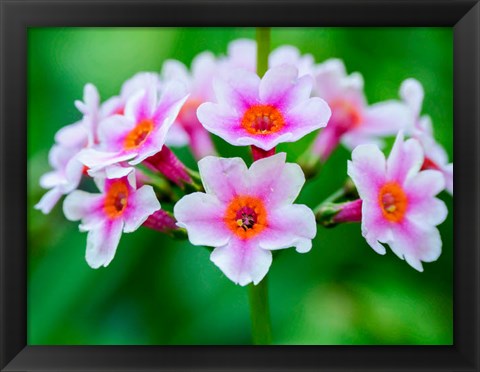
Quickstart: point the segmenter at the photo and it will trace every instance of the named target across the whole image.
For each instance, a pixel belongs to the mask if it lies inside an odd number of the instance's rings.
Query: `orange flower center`
[[[280,131],[285,124],[285,121],[283,115],[278,109],[271,105],[253,105],[244,114],[241,123],[242,127],[248,132],[252,134],[259,134],[261,135],[274,133]]]
[[[383,186],[380,190],[379,194],[378,199],[379,204],[382,210],[383,216],[388,220],[392,222],[400,222],[403,218],[407,209],[408,204],[408,200],[406,194],[398,183],[394,182],[389,182]]]
[[[104,210],[106,214],[110,219],[114,219],[122,215],[124,211],[127,206],[128,196],[128,188],[124,181],[118,180],[110,185],[106,194],[104,202]]]
[[[332,118],[329,120],[334,123],[338,130],[342,131],[342,133],[346,132],[357,127],[361,124],[362,117],[359,111],[353,104],[348,101],[342,99],[331,101],[330,105],[332,112]]]
[[[247,239],[258,235],[267,225],[267,213],[262,200],[256,197],[248,196],[236,196],[230,203],[227,208],[224,216],[224,220],[230,230],[242,239]]]
[[[142,145],[146,140],[150,134],[154,127],[154,122],[150,119],[146,119],[139,122],[134,129],[131,130],[127,135],[124,141],[124,148],[127,150],[135,149]]]

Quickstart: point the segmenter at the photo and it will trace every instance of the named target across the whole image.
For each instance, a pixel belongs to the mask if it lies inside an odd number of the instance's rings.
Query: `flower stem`
[[[269,307],[268,300],[268,281],[266,276],[261,282],[256,285],[250,284],[248,288],[249,294],[250,309],[252,322],[252,336],[253,344],[258,345],[266,345],[271,344],[271,328]]]
[[[257,54],[257,73],[259,77],[263,77],[263,76],[268,69],[268,59],[270,51],[270,27],[257,27],[256,30]]]
[[[271,332],[270,315],[268,297],[268,281],[266,276],[258,285],[250,284],[248,288],[251,318],[252,322],[252,340],[255,345],[261,345],[271,344]],[[258,27],[256,29],[257,55],[257,73],[261,78],[268,69],[268,58],[270,51],[270,28]],[[252,145],[252,155],[255,160],[275,154],[275,149],[268,151],[264,151]]]
[[[361,201],[358,197],[358,193],[352,180],[348,178],[343,187],[332,194],[316,207],[314,211],[317,222],[325,227],[331,227],[335,226],[339,223],[350,222],[359,222],[361,219]],[[344,200],[344,202],[339,203],[339,200]],[[350,201],[353,199],[358,199],[356,200]]]

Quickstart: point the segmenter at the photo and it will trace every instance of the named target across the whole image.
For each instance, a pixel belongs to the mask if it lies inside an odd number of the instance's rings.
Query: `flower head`
[[[88,231],[86,257],[88,263],[93,269],[102,266],[106,266],[112,261],[121,237],[122,231],[126,233],[135,231],[151,214],[160,209],[160,205],[151,186],[146,185],[136,189],[134,173],[129,176],[112,180],[98,180],[97,184],[103,193],[93,194],[77,190],[68,195],[64,202],[63,208],[66,218],[73,221],[81,220],[80,231]]]
[[[311,240],[315,237],[316,229],[315,217],[310,209],[303,205],[293,204],[306,180],[298,164],[285,163],[286,153],[281,153],[257,161],[248,169],[241,158],[228,158],[206,157],[199,162],[199,170],[206,193],[197,192],[184,197],[175,205],[174,212],[179,226],[187,229],[190,242],[195,245],[204,245],[216,247],[210,258],[224,273],[230,280],[241,285],[260,282],[267,273],[272,261],[271,250],[295,247],[298,252],[308,252],[312,245]]]
[[[425,154],[425,159],[422,169],[432,169],[440,171],[443,175],[445,180],[445,188],[451,194],[453,194],[453,163],[448,163],[448,156],[445,150],[434,138],[432,122],[430,117],[426,115],[420,117],[424,95],[424,91],[422,86],[416,79],[407,79],[402,84],[400,90],[400,95],[411,111],[414,122],[412,131],[412,136],[418,140],[421,144]]]
[[[352,149],[361,144],[373,143],[381,144],[380,137],[396,134],[399,130],[407,128],[411,125],[411,119],[408,108],[401,102],[392,100],[378,103],[368,106],[363,90],[363,77],[358,73],[346,74],[345,66],[341,60],[331,59],[317,66],[314,73],[315,77],[315,94],[324,99],[329,105],[332,111],[332,115],[327,127],[318,137],[314,146],[314,152],[323,159],[327,158],[341,140],[348,148]]]
[[[98,132],[100,141],[97,149],[92,148],[82,151],[78,158],[90,169],[91,174],[95,174],[101,170],[113,165],[117,171],[109,173],[113,178],[130,173],[122,170],[117,165],[127,161],[130,166],[138,164],[147,158],[157,153],[162,149],[168,132],[188,96],[184,85],[178,82],[172,82],[166,85],[158,102],[156,89],[141,90],[127,101],[124,115],[114,115],[101,121]]]
[[[97,128],[99,117],[99,95],[96,87],[91,84],[86,84],[84,88],[83,101],[75,101],[75,105],[83,115],[82,120],[61,128],[55,135],[55,143],[52,147],[49,153],[49,163],[53,170],[44,174],[40,180],[40,185],[44,188],[49,190],[34,207],[46,214],[50,212],[62,196],[69,193],[78,187],[85,170],[83,164],[79,161],[78,156],[79,152],[95,143],[97,134]]]
[[[270,150],[282,142],[293,142],[313,131],[326,125],[330,115],[330,110],[327,104],[319,97],[309,98],[312,87],[312,80],[310,76],[304,76],[298,79],[298,70],[292,66],[285,65],[268,70],[262,80],[255,74],[244,69],[237,69],[231,70],[226,79],[217,79],[214,86],[217,103],[205,103],[200,106],[197,112],[198,118],[205,128],[231,144],[239,146],[253,145],[266,151]]]
[[[421,261],[428,262],[434,261],[440,256],[442,243],[439,232],[436,226],[443,222],[447,215],[447,209],[444,203],[435,197],[444,187],[444,180],[440,172],[433,170],[421,170],[424,159],[422,149],[418,141],[414,139],[410,139],[404,142],[402,133],[399,133],[388,159],[384,157],[383,153],[374,145],[363,145],[356,147],[352,153],[352,160],[348,164],[348,173],[356,185],[359,195],[362,200],[362,234],[366,239],[368,243],[377,253],[385,254],[385,248],[381,243],[388,244],[395,254],[419,271],[423,271]]]

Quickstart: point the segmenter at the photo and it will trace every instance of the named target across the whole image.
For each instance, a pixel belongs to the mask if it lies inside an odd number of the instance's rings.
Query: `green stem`
[[[271,331],[270,316],[268,296],[268,281],[266,276],[258,285],[250,284],[248,288],[251,318],[252,322],[252,340],[255,345],[266,345],[271,343]],[[268,69],[268,59],[270,51],[270,28],[262,27],[258,27],[256,30],[257,54],[257,74],[261,77],[265,74]],[[257,151],[253,148],[253,155],[255,159]]]
[[[346,198],[354,198],[352,199],[358,198],[358,194],[355,186],[352,180],[349,177],[345,182],[344,186],[336,191],[324,200],[314,209],[314,213],[319,212],[323,206],[331,204],[336,202],[341,199]]]
[[[256,30],[257,54],[257,73],[261,78],[268,69],[268,59],[270,51],[270,27],[257,27]]]
[[[269,307],[268,300],[268,281],[266,276],[260,283],[256,285],[250,284],[248,288],[252,323],[252,337],[254,345],[266,345],[271,344],[271,328]]]

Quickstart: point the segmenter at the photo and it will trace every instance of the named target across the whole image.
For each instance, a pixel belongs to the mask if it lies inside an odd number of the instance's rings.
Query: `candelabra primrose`
[[[267,288],[267,274],[275,258],[274,251],[294,247],[298,253],[306,254],[312,249],[322,249],[322,243],[312,246],[312,241],[325,228],[347,223],[360,223],[362,235],[375,252],[385,255],[387,247],[416,270],[423,271],[422,262],[436,261],[442,252],[442,241],[437,227],[448,215],[446,204],[435,196],[444,190],[453,196],[453,164],[449,162],[445,151],[434,139],[431,117],[421,114],[424,91],[420,82],[412,78],[399,83],[399,99],[368,104],[365,97],[363,76],[357,71],[348,75],[341,59],[330,59],[318,64],[310,54],[302,55],[296,47],[287,44],[270,52],[270,29],[258,28],[256,41],[244,39],[232,41],[223,57],[202,51],[193,61],[191,69],[175,59],[166,60],[160,72],[140,72],[124,83],[118,95],[102,101],[94,84],[85,84],[83,100],[74,102],[82,116],[80,120],[59,130],[49,154],[50,171],[41,177],[39,184],[48,191],[35,206],[47,215],[65,194],[62,210],[69,221],[80,221],[79,230],[87,233],[86,262],[95,269],[112,265],[122,233],[131,233],[143,226],[178,239],[188,239],[193,246],[213,247],[209,259],[236,285],[249,286],[254,343],[271,343]],[[341,143],[351,152],[351,159],[339,170],[350,177],[337,193],[315,206],[294,203],[307,181],[324,176],[323,167],[333,152]],[[291,154],[276,151],[277,145],[298,140],[313,132],[312,143],[298,159],[291,159]],[[234,146],[249,146],[252,159],[246,163],[241,157],[221,157],[214,144],[221,139]],[[187,146],[198,167],[189,169],[175,154],[176,148]],[[82,179],[93,179],[99,191],[93,194],[81,189]],[[397,137],[387,158],[383,151],[386,137]]]

